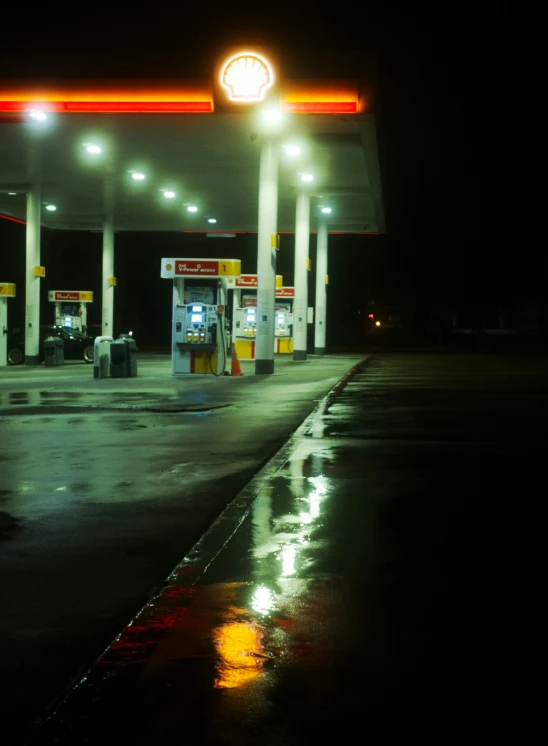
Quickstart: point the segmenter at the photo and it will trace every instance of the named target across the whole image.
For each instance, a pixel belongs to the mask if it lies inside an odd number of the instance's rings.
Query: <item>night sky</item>
[[[58,16],[45,7],[3,36],[0,77],[49,76],[208,76],[216,50],[236,42],[278,45],[288,73],[305,76],[325,65],[325,48],[359,60],[374,51],[378,61],[377,124],[387,228],[386,236],[330,238],[328,345],[342,341],[341,314],[352,336],[359,335],[369,300],[402,306],[420,328],[432,312],[456,307],[471,314],[490,316],[499,308],[516,309],[528,304],[546,307],[547,268],[540,224],[545,152],[541,144],[544,63],[540,20],[496,3],[483,10],[463,4],[432,14],[413,9],[413,15],[371,11],[365,5],[324,19],[319,5],[313,11],[268,16],[231,18],[225,6],[202,5],[200,11],[162,9],[161,16],[138,8],[131,11],[95,6],[80,20]],[[116,233],[116,274],[119,278],[115,315],[119,332],[131,328],[146,343],[168,341],[170,292],[159,276],[159,258],[181,253],[181,234]],[[47,287],[99,290],[101,234],[42,230],[42,263],[48,267]],[[20,296],[10,306],[10,326],[22,322],[24,277],[24,226],[0,221],[0,280],[18,282]],[[184,237],[184,255],[240,256],[244,272],[256,272],[256,236],[221,241]],[[286,284],[293,283],[293,237],[283,236],[278,268]],[[150,277],[152,298],[138,297],[136,278],[141,271]],[[100,303],[90,307],[89,323],[100,323]],[[314,267],[315,237],[311,239],[311,256]]]

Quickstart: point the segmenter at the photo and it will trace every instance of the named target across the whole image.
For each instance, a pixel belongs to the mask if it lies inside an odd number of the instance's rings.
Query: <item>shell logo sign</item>
[[[271,66],[262,56],[254,53],[240,53],[227,61],[222,69],[220,80],[222,85],[226,90],[231,101],[237,103],[246,103],[262,101],[266,92],[272,85],[274,81],[274,76]]]

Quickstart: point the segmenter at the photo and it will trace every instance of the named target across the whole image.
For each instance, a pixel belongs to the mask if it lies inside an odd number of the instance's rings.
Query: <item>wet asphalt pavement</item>
[[[278,358],[275,376],[255,377],[252,363],[242,363],[244,377],[173,379],[168,356],[140,356],[138,378],[94,380],[92,365],[69,364],[59,368],[10,367],[0,370],[0,653],[3,688],[0,700],[0,743],[20,743],[30,723],[41,717],[70,684],[74,684],[148,599],[229,502],[281,446],[326,393],[364,356],[339,356],[299,363]]]
[[[332,742],[472,744],[544,742],[532,735],[543,697],[539,676],[538,608],[531,594],[532,577],[539,560],[534,537],[535,505],[542,498],[548,400],[546,359],[472,355],[379,355],[330,396],[240,494],[173,571],[161,591],[144,607],[29,744],[151,743],[165,739],[178,744],[295,744]]]

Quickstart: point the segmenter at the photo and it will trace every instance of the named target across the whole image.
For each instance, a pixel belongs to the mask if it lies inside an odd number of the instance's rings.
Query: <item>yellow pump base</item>
[[[237,355],[240,360],[251,360],[255,359],[255,339],[237,339],[234,343]]]

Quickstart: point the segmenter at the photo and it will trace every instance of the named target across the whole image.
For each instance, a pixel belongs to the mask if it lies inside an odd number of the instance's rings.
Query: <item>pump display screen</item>
[[[192,306],[192,312],[195,313],[201,313],[202,311],[202,306],[198,305],[194,305],[196,306]]]
[[[285,314],[278,314],[278,319],[279,321],[283,321],[285,318]]]
[[[201,313],[192,313],[191,316],[191,323],[203,323],[203,314]]]

